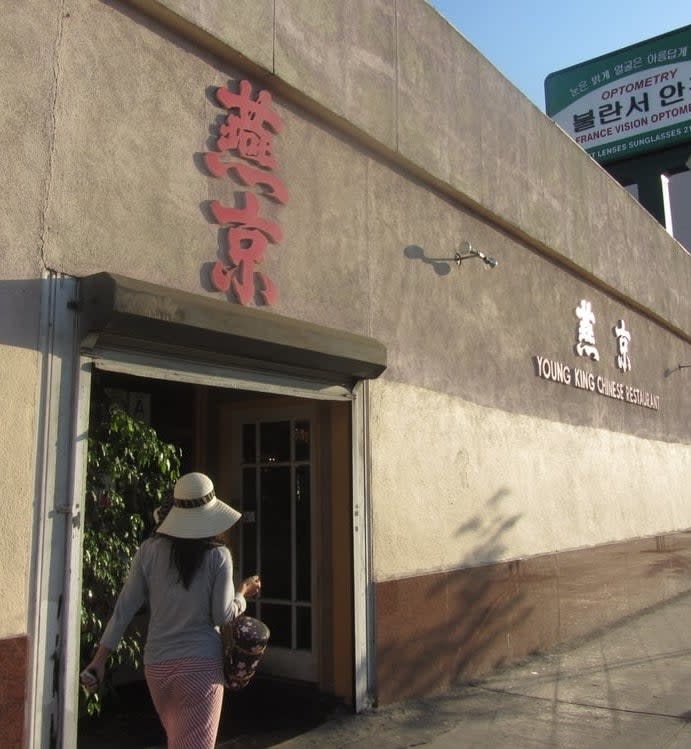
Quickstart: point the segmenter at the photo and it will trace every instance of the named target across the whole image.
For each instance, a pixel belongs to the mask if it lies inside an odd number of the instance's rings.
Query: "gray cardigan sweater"
[[[205,555],[201,566],[187,590],[178,581],[178,574],[171,560],[171,540],[162,536],[153,536],[142,543],[133,560],[130,571],[101,639],[101,644],[113,651],[133,617],[144,604],[148,603],[150,614],[144,657],[144,664],[157,663],[181,658],[200,657],[222,658],[222,644],[219,627],[246,610],[245,597],[235,592],[233,580],[233,565],[229,550],[222,546],[211,549]]]

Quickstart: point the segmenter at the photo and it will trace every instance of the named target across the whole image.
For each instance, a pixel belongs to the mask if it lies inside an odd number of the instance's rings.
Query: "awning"
[[[218,300],[108,273],[100,273],[80,279],[80,338],[82,351],[86,353],[101,349],[119,349],[247,369],[317,379],[351,386],[359,380],[377,378],[386,369],[386,347],[372,338],[284,317],[262,310],[247,308]]]

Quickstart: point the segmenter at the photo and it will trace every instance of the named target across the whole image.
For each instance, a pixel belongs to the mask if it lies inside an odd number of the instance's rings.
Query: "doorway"
[[[218,742],[261,730],[264,737],[252,737],[252,746],[270,746],[323,720],[335,704],[353,705],[353,609],[351,403],[212,386],[96,369],[92,374],[91,409],[95,409],[100,398],[115,398],[138,418],[147,420],[160,438],[181,448],[181,471],[201,470],[212,476],[219,496],[243,512],[243,521],[232,530],[231,543],[237,580],[258,571],[264,580],[263,596],[248,611],[260,617],[272,629],[271,643],[256,679],[241,695],[227,696]],[[118,695],[114,703],[104,708],[103,720],[80,719],[78,745],[82,749],[121,747],[124,724],[130,748],[159,746],[164,743],[140,672],[117,674]],[[261,707],[267,701],[288,706],[268,719]],[[251,720],[255,705],[263,720]],[[141,735],[133,735],[135,724]]]
[[[79,279],[49,272],[42,287],[40,343],[42,370],[36,463],[35,547],[33,553],[31,686],[27,712],[28,735],[31,746],[74,748],[78,745],[80,612],[82,553],[89,411],[93,379],[105,374],[135,378],[135,385],[166,382],[192,393],[192,416],[182,426],[192,444],[185,454],[195,456],[194,468],[218,476],[218,409],[220,401],[275,397],[314,401],[320,432],[319,505],[313,545],[319,544],[318,560],[313,563],[316,607],[312,602],[313,641],[316,645],[316,680],[310,687],[321,694],[333,695],[360,711],[374,704],[374,638],[369,489],[369,382],[386,371],[386,346],[373,338],[237,306],[186,292],[104,272]],[[180,422],[179,401],[173,396],[166,411],[174,426]]]

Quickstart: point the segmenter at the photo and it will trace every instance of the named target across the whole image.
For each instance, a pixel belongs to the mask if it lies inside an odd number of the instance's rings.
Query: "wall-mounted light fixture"
[[[495,268],[498,264],[498,260],[495,258],[487,255],[481,251],[472,247],[470,243],[466,241],[463,244],[460,251],[456,252],[453,259],[459,267],[464,260],[476,257],[481,259],[489,268]]]
[[[685,364],[680,363],[675,368],[669,368],[665,370],[664,375],[666,377],[677,371],[688,368],[691,368],[691,364]]]
[[[495,268],[498,264],[498,260],[472,247],[470,243],[465,241],[453,257],[438,258],[436,257],[426,257],[424,249],[416,245],[410,245],[404,249],[404,255],[410,259],[419,259],[432,266],[438,275],[447,275],[451,270],[450,263],[456,263],[459,267],[463,261],[472,258],[480,258],[488,268]]]

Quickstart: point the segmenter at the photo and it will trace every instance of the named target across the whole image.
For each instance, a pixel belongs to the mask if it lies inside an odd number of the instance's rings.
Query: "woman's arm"
[[[231,555],[227,548],[220,547],[222,558],[221,565],[215,577],[212,590],[212,618],[215,626],[222,626],[244,612],[246,608],[246,602],[245,598],[256,595],[259,591],[261,584],[257,576],[243,580],[236,592],[233,581],[233,567]]]
[[[88,691],[93,692],[97,691],[104,678],[107,659],[116,646],[132,618],[146,601],[146,585],[141,565],[141,546],[134,556],[130,570],[118,598],[112,615],[102,635],[100,643],[91,661],[80,674],[80,681]]]
[[[131,620],[147,600],[147,587],[141,563],[141,546],[134,556],[130,570],[115,605],[113,613],[102,635],[100,644],[109,652],[115,649]]]

